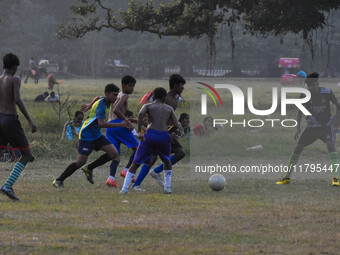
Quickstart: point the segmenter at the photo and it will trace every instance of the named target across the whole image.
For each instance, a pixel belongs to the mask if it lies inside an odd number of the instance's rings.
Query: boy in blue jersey
[[[112,160],[119,162],[119,154],[113,145],[101,133],[101,128],[124,127],[122,128],[128,127],[131,125],[128,120],[120,123],[109,123],[105,121],[106,115],[109,111],[111,104],[116,101],[119,89],[115,84],[108,84],[105,88],[105,97],[101,98],[94,103],[88,118],[83,124],[80,131],[79,136],[78,156],[77,161],[69,165],[63,173],[58,178],[53,181],[53,186],[58,188],[63,186],[64,180],[73,174],[78,169],[83,166],[86,162],[93,149],[97,151],[102,150],[106,153],[89,165],[89,169],[86,169],[84,172],[88,181],[92,184],[94,184],[92,169]]]
[[[122,86],[122,91],[117,97],[117,99],[110,110],[109,115],[109,123],[114,123],[118,124],[124,121],[130,121],[137,122],[132,119],[128,119],[125,115],[128,108],[128,101],[129,95],[133,92],[136,82],[136,80],[131,75],[127,75],[123,77],[121,82]],[[130,124],[128,128],[118,128],[120,127],[108,128],[106,131],[106,136],[109,141],[113,144],[120,155],[120,144],[123,143],[128,147],[133,149],[133,153],[130,157],[130,161],[127,166],[130,166],[134,157],[135,152],[139,143],[131,131],[135,128]],[[113,187],[117,188],[118,186],[115,176],[119,162],[113,160],[110,166],[110,174],[106,182],[107,185]],[[89,170],[93,170],[91,164],[82,168],[85,171]],[[125,178],[126,171],[123,170],[121,174]]]
[[[294,139],[298,140],[296,147],[290,157],[288,164],[288,171],[283,179],[275,183],[277,184],[286,184],[290,183],[290,177],[300,155],[304,148],[319,139],[326,143],[334,174],[332,181],[332,186],[340,186],[337,170],[339,166],[338,153],[337,155],[335,144],[335,133],[332,116],[330,110],[330,101],[336,106],[338,111],[340,108],[340,104],[331,89],[319,87],[319,81],[318,83],[319,74],[315,72],[308,75],[305,81],[308,89],[311,93],[311,98],[308,102],[304,104],[305,108],[313,115],[307,115],[307,126],[300,137],[301,128],[300,130],[300,124],[302,115],[301,111],[298,112],[297,119],[298,124],[297,127],[297,132]],[[306,97],[301,93],[300,98]]]
[[[178,122],[172,107],[164,103],[167,93],[164,88],[156,88],[154,91],[154,103],[145,104],[140,111],[138,115],[138,137],[142,140],[137,150],[132,164],[128,171],[120,194],[127,194],[129,186],[140,164],[150,161],[154,161],[156,156],[159,155],[164,165],[164,174],[165,180],[164,189],[164,193],[169,194],[171,193],[171,184],[172,166],[170,158],[171,156],[171,138],[169,134],[176,130],[178,127]],[[148,114],[148,116],[150,123],[145,134],[142,133],[142,125],[145,114]],[[174,124],[168,131],[168,124],[170,122]]]

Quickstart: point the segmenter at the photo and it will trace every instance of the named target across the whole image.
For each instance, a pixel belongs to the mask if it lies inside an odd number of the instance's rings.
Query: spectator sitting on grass
[[[55,93],[53,90],[47,98],[45,98],[45,102],[59,102],[59,96],[60,95],[56,94]]]
[[[190,127],[189,126],[190,118],[189,114],[185,113],[181,113],[180,117],[179,118],[179,126],[178,131],[180,132],[180,136],[189,136],[191,131]]]
[[[78,139],[78,136],[83,123],[84,116],[83,112],[79,111],[78,110],[75,114],[74,119],[66,122],[62,133],[62,140],[66,139],[68,140],[72,140],[76,138]]]
[[[34,102],[44,102],[45,100],[49,95],[49,94],[47,91],[37,96],[34,100]]]
[[[194,134],[197,136],[202,136],[209,135],[217,130],[217,127],[214,127],[213,124],[213,118],[211,117],[206,117],[203,122],[203,125],[200,124],[195,126],[194,130]]]

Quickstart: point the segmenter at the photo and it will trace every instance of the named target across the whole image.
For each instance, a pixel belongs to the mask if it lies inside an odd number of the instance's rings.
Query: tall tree
[[[204,0],[183,0],[161,1],[155,4],[153,0],[136,2],[132,0],[126,10],[115,11],[115,6],[110,6],[109,1],[99,0],[77,0],[78,4],[70,7],[73,18],[68,24],[59,26],[58,32],[59,38],[79,38],[91,31],[99,31],[105,27],[116,31],[131,30],[154,33],[160,36],[181,36],[185,35],[191,38],[198,38],[204,35],[211,37],[215,35],[220,24],[231,26],[236,22],[240,22],[246,30],[253,34],[258,32],[265,36],[272,34],[281,35],[291,32],[296,34],[302,33],[303,38],[307,39],[309,32],[318,28],[322,28],[326,23],[327,14],[330,10],[339,8],[340,4],[339,0],[330,0],[326,1],[314,0]]]

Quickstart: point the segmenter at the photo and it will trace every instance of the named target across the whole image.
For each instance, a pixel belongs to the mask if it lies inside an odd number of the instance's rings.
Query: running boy
[[[298,160],[300,155],[304,148],[319,139],[326,143],[334,174],[332,181],[332,186],[340,186],[337,170],[339,166],[338,153],[337,155],[335,144],[335,133],[332,116],[330,110],[330,102],[336,105],[338,111],[340,108],[340,104],[335,97],[331,89],[320,87],[318,82],[319,74],[315,72],[308,75],[305,81],[308,89],[311,93],[311,100],[304,104],[306,108],[312,115],[307,116],[307,126],[301,135],[300,125],[302,113],[299,110],[297,117],[297,132],[294,139],[298,139],[297,145],[295,147],[293,152],[290,157],[288,164],[288,172],[282,180],[275,183],[278,184],[286,184],[290,183],[290,176]],[[301,93],[300,98],[306,97]]]
[[[165,104],[166,104],[172,107],[174,111],[176,111],[179,98],[184,89],[184,86],[186,82],[184,78],[180,75],[176,74],[172,74],[169,79],[169,85],[170,89],[166,96],[165,100]],[[183,148],[179,142],[178,136],[173,132],[171,135],[171,149],[173,154],[170,159],[172,165],[176,164],[179,161],[186,155]],[[149,172],[155,161],[150,160],[147,164],[144,164],[138,176],[134,186],[138,189],[144,179]],[[151,176],[156,179],[161,186],[165,185],[160,174],[163,170],[164,166],[161,164],[149,173]]]
[[[21,98],[20,93],[21,82],[19,78],[14,76],[20,63],[19,58],[10,52],[3,57],[3,66],[4,72],[0,77],[0,148],[7,148],[7,144],[10,143],[14,148],[18,148],[20,151],[22,156],[19,161],[15,165],[10,175],[4,185],[2,186],[0,192],[14,200],[19,200],[15,194],[12,187],[28,162],[32,162],[34,159],[30,150],[29,145],[18,117],[16,106],[16,104],[28,122],[32,133],[36,132],[37,128],[31,119]]]
[[[108,128],[106,131],[106,136],[109,141],[113,144],[120,155],[120,144],[123,143],[128,147],[133,149],[133,153],[130,157],[130,161],[128,165],[131,165],[134,155],[138,145],[138,141],[137,140],[131,131],[134,129],[129,120],[136,122],[135,120],[129,119],[124,116],[128,108],[128,101],[129,95],[133,92],[136,82],[136,80],[131,75],[127,75],[122,78],[122,92],[118,96],[116,101],[110,110],[109,115],[109,123],[116,124],[122,123],[124,120],[130,123],[127,128],[116,127],[114,128]],[[115,179],[115,176],[119,161],[113,160],[110,166],[110,174],[107,180],[106,184],[113,187],[119,187]],[[92,170],[94,169],[91,164],[82,168],[85,171]],[[125,177],[124,169],[121,174],[121,175]]]
[[[131,166],[128,171],[120,194],[127,194],[129,186],[140,164],[141,164],[149,160],[156,155],[159,155],[162,161],[166,170],[164,172],[165,180],[164,191],[167,195],[171,193],[171,181],[172,167],[170,159],[171,153],[171,138],[169,134],[176,130],[178,127],[178,122],[173,109],[164,103],[167,94],[165,88],[156,88],[154,91],[154,102],[143,106],[138,115],[138,137],[142,140],[138,148]],[[147,112],[150,123],[145,134],[142,133],[142,126],[143,118]],[[171,121],[173,125],[168,131],[168,124]]]
[[[97,151],[100,150],[107,152],[89,165],[87,169],[83,169],[87,179],[90,183],[94,184],[92,169],[112,160],[118,163],[119,161],[119,154],[113,145],[101,133],[101,128],[124,127],[128,127],[131,125],[127,120],[120,123],[108,123],[105,121],[106,115],[109,111],[111,104],[116,101],[119,89],[115,84],[108,84],[105,88],[105,97],[101,98],[93,104],[88,119],[83,124],[80,131],[79,136],[78,156],[77,161],[69,165],[63,173],[57,179],[53,181],[53,186],[58,188],[63,186],[64,180],[73,174],[78,169],[83,166],[86,162],[93,149]]]

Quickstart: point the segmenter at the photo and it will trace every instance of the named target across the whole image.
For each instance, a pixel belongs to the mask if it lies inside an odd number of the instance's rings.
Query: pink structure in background
[[[291,73],[293,72],[299,68],[300,68],[300,62],[299,58],[280,58],[279,63],[279,68],[282,68],[281,83],[292,83],[296,82],[297,75]]]

